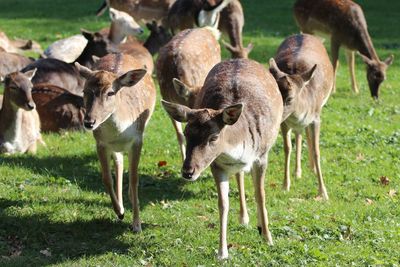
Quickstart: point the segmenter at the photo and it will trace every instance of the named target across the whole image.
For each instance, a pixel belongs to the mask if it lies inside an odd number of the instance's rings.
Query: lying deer
[[[142,34],[143,30],[130,15],[122,11],[120,11],[110,8],[110,12],[111,26],[103,29],[99,32],[109,39],[112,43],[117,45],[125,42],[128,36],[134,36]],[[74,62],[79,56],[83,51],[88,41],[82,34],[78,34],[61,40],[59,40],[49,46],[44,52],[44,57],[49,58],[54,58],[70,63]]]
[[[40,131],[40,123],[38,114],[35,109],[35,104],[33,101],[31,93],[32,85],[31,80],[34,75],[36,70],[33,70],[26,73],[16,72],[8,74],[5,78],[4,84],[5,86],[4,95],[0,112],[0,153],[12,154],[17,153],[26,153],[24,152],[36,153],[38,142],[42,142]]]
[[[244,16],[242,7],[240,1],[236,0],[219,0],[215,1],[209,0],[205,1],[199,0],[177,0],[172,6],[168,15],[168,24],[173,33],[177,31],[195,27],[196,26],[210,26],[216,22],[218,15],[220,19],[218,28],[229,36],[230,40],[230,44],[224,43],[225,47],[231,52],[233,58],[247,58],[254,45],[250,44],[247,48],[243,48],[242,37],[242,31],[244,24]]]
[[[268,154],[277,137],[282,116],[283,108],[282,98],[275,80],[272,76],[261,64],[245,59],[238,59],[221,62],[210,71],[202,88],[198,95],[194,109],[178,104],[162,101],[164,108],[174,120],[187,123],[185,134],[187,145],[186,157],[182,169],[182,175],[186,180],[195,181],[209,165],[217,185],[220,220],[220,241],[218,258],[223,259],[228,258],[227,237],[227,228],[229,205],[229,175],[237,173],[251,171],[253,178],[257,207],[258,223],[263,237],[272,245],[272,238],[268,226],[268,220],[265,199],[264,185]]]
[[[103,181],[107,191],[110,195],[114,211],[121,220],[124,216],[124,211],[122,195],[123,152],[128,152],[129,158],[129,172],[130,180],[129,193],[133,209],[133,218],[132,227],[135,232],[141,231],[141,223],[139,217],[138,190],[138,167],[142,146],[144,129],[151,116],[155,106],[156,94],[155,86],[151,77],[132,56],[121,54],[110,54],[97,61],[94,67],[95,71],[89,69],[76,63],[82,77],[86,79],[84,94],[85,111],[84,126],[87,130],[92,130],[95,139],[102,172]],[[116,167],[116,195],[113,186],[110,163],[112,157]]]
[[[290,190],[290,164],[291,142],[290,135],[292,128],[297,136],[296,140],[297,158],[297,168],[300,168],[301,146],[301,140],[298,139],[304,129],[306,129],[308,145],[310,153],[310,159],[311,167],[315,169],[318,177],[319,189],[319,197],[327,200],[328,196],[322,175],[320,160],[319,138],[320,132],[320,120],[322,108],[327,101],[333,87],[334,79],[334,71],[325,48],[320,40],[312,35],[303,34],[299,34],[288,37],[279,47],[277,52],[275,58],[270,60],[270,71],[276,80],[284,100],[284,114],[282,120],[281,128],[284,141],[285,161],[285,170],[284,189]]]
[[[219,35],[219,31],[214,28],[208,27],[203,28],[189,29],[181,32],[177,35],[167,44],[161,50],[157,61],[156,70],[161,92],[162,98],[167,101],[184,105],[189,107],[193,107],[196,96],[201,88],[208,73],[214,66],[221,61],[221,57],[220,46],[218,42]],[[176,132],[181,152],[182,160],[185,156],[185,151],[184,138],[182,130],[181,123],[171,118],[173,124]]]
[[[9,39],[7,35],[3,32],[0,32],[0,48],[3,48],[4,51],[11,53],[17,53],[21,54],[21,53],[29,51],[41,54],[43,52],[40,45],[36,42],[31,40],[16,39],[14,40]]]
[[[361,7],[357,4],[350,0],[297,0],[294,6],[294,16],[302,32],[312,34],[322,33],[330,35],[331,39],[331,52],[333,68],[336,76],[340,46],[345,46],[347,50],[347,55],[351,79],[352,88],[355,93],[359,92],[355,77],[355,60],[354,51],[358,51],[362,59],[367,64],[367,78],[372,98],[379,98],[379,87],[386,78],[386,71],[388,67],[393,62],[394,56],[392,55],[383,61],[380,60],[375,50],[370,36],[367,29],[367,24]]]
[[[32,96],[36,105],[36,109],[39,115],[41,124],[41,130],[47,132],[60,132],[68,130],[78,130],[83,129],[83,113],[84,115],[83,101],[82,97],[71,93],[67,90],[51,84],[35,84],[32,90]]]
[[[10,73],[18,71],[22,69],[33,62],[34,60],[31,58],[26,57],[16,53],[8,53],[4,51],[5,52],[0,52],[0,82],[3,81],[5,76]]]

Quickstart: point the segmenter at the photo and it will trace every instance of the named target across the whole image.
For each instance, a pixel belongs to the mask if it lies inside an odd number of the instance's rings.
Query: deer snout
[[[182,177],[188,180],[192,180],[194,178],[195,168],[190,166],[186,166],[185,168],[185,165],[182,169]]]
[[[26,103],[26,107],[28,110],[32,110],[35,109],[36,106],[34,102],[32,101]]]
[[[142,28],[138,28],[137,31],[139,35],[143,34],[144,32],[144,30]]]
[[[89,118],[85,118],[84,121],[84,127],[89,130],[92,130],[94,127],[96,120],[91,119]]]

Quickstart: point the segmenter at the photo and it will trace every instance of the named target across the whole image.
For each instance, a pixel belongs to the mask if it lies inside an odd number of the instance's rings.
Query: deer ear
[[[304,83],[308,83],[313,77],[315,73],[316,67],[317,69],[317,64],[315,64],[311,69],[306,71],[301,74],[302,79]]]
[[[232,125],[236,123],[240,116],[243,110],[243,104],[241,103],[233,105],[232,105],[224,109],[222,115],[223,123],[227,125]]]
[[[253,43],[249,43],[247,47],[245,49],[247,53],[248,54],[252,51],[254,47]]]
[[[74,64],[78,71],[82,78],[83,77],[85,79],[89,79],[91,76],[92,78],[92,76],[94,72],[88,68],[79,64],[78,62],[74,62],[76,63]]]
[[[113,22],[114,21],[117,19],[117,13],[115,9],[110,7],[109,12],[110,18]]]
[[[129,87],[133,86],[139,82],[145,75],[148,72],[144,69],[139,69],[135,70],[132,70],[122,75],[115,80],[113,84],[113,88],[116,92],[120,90],[121,88],[125,87]]]
[[[222,43],[228,51],[235,53],[239,51],[238,50],[236,47],[234,47],[230,44],[223,40],[222,39]]]
[[[35,74],[37,70],[37,68],[35,68],[33,69],[28,71],[23,74],[30,80],[32,80],[35,75]]]
[[[170,117],[179,122],[187,122],[192,114],[194,114],[195,111],[186,106],[169,102],[162,100],[161,101],[161,102],[165,110],[166,110]]]
[[[394,55],[390,55],[389,57],[384,60],[384,63],[388,66],[392,64],[394,60]]]
[[[93,41],[95,36],[94,37],[94,33],[86,30],[85,29],[81,29],[81,32],[84,37],[89,41]]]
[[[270,73],[274,76],[275,79],[278,79],[284,76],[286,76],[286,74],[280,70],[275,61],[274,58],[270,58],[269,63],[269,69]]]
[[[172,82],[175,90],[177,94],[186,100],[188,100],[191,94],[191,91],[189,86],[188,86],[178,79],[174,78]]]
[[[373,63],[373,61],[367,57],[362,54],[358,52],[358,54],[361,58],[365,64],[370,65],[374,64]]]

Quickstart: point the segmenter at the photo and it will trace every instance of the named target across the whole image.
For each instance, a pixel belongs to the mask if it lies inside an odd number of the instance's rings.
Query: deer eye
[[[108,97],[114,96],[115,94],[115,92],[113,91],[109,91],[107,94]]]
[[[210,137],[209,140],[210,143],[215,142],[218,140],[218,135],[214,135]]]

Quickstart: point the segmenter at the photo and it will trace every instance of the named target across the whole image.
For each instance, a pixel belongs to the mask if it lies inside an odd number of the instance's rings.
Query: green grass
[[[303,153],[303,179],[293,181],[291,193],[281,191],[284,163],[282,141],[280,137],[270,154],[266,191],[270,223],[275,245],[270,248],[260,237],[256,229],[256,212],[251,179],[245,181],[251,220],[249,228],[238,225],[238,194],[235,183],[231,183],[231,207],[228,236],[231,260],[220,263],[215,259],[219,232],[216,189],[208,171],[196,183],[186,183],[180,177],[180,160],[176,138],[168,118],[157,101],[156,110],[147,129],[140,167],[140,202],[143,232],[137,235],[129,231],[131,213],[128,198],[125,194],[126,217],[122,222],[117,220],[101,181],[93,138],[90,133],[72,133],[65,135],[43,135],[48,147],[41,147],[36,155],[0,156],[0,264],[4,266],[188,266],[206,265],[248,266],[255,265],[287,266],[302,265],[331,266],[400,266],[400,220],[399,195],[389,196],[389,190],[400,191],[400,104],[399,100],[400,32],[398,25],[398,12],[400,4],[397,0],[365,1],[359,1],[364,8],[374,42],[381,58],[395,53],[394,65],[389,68],[387,81],[383,84],[380,103],[375,103],[371,100],[366,82],[364,65],[357,58],[357,76],[361,92],[358,96],[351,92],[347,68],[342,54],[338,80],[337,93],[331,97],[323,111],[321,145],[322,167],[331,201],[325,203],[313,200],[317,192],[316,178],[307,167],[307,153]],[[35,39],[45,46],[59,38],[74,34],[81,28],[96,30],[108,24],[106,15],[100,18],[92,16],[101,1],[0,0],[0,28],[10,36]],[[292,1],[261,1],[243,0],[246,18],[245,43],[252,41],[256,46],[250,57],[264,63],[272,56],[285,36],[297,32],[291,13]],[[391,182],[385,186],[380,183],[380,176],[388,176]],[[167,166],[159,168],[157,162],[167,160]],[[127,188],[127,176],[125,172],[125,193]]]

